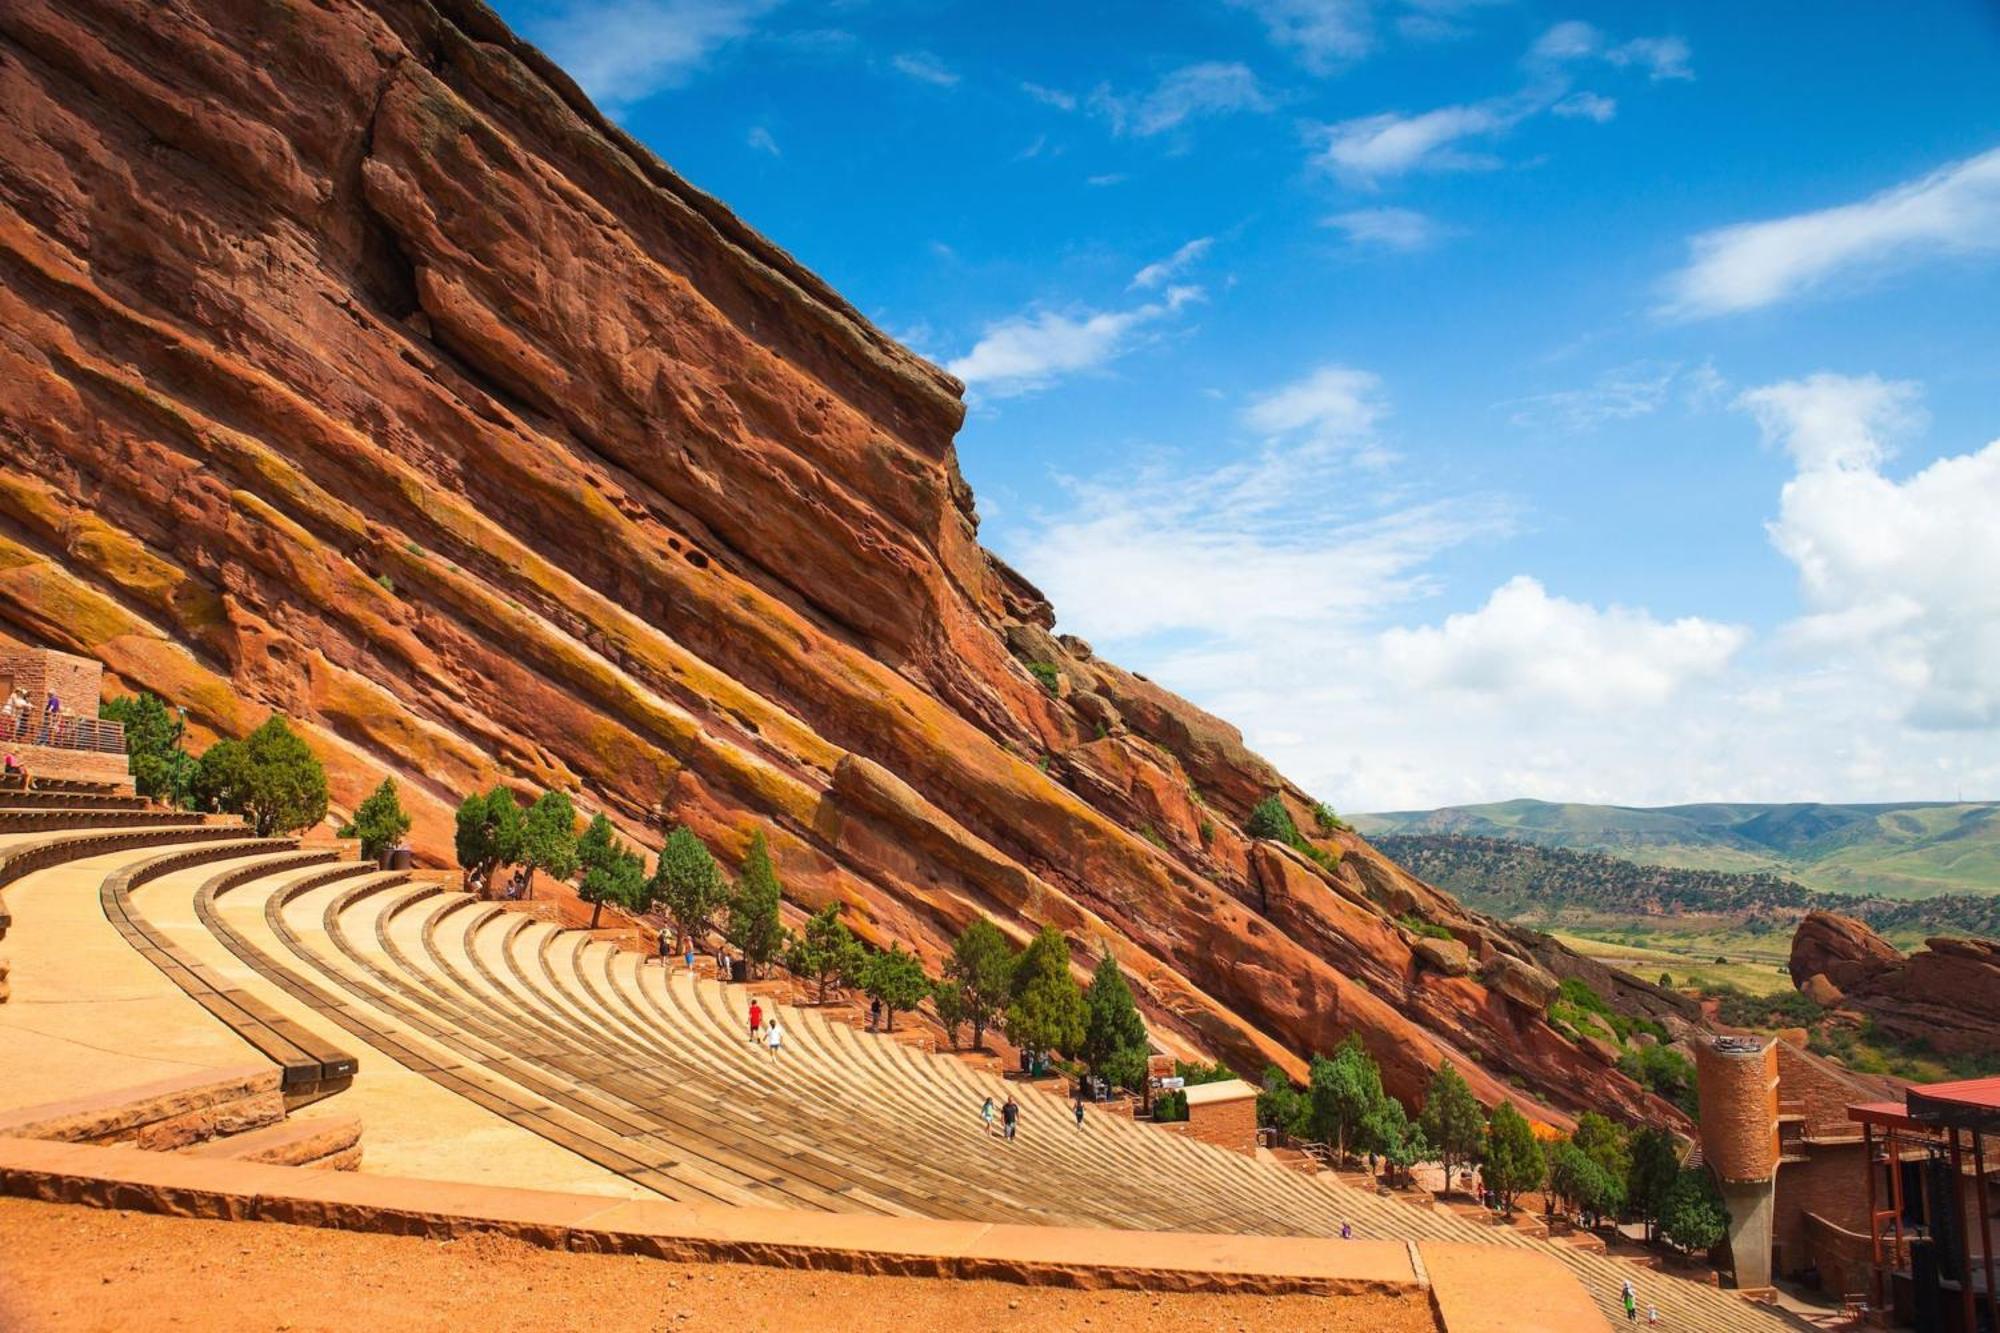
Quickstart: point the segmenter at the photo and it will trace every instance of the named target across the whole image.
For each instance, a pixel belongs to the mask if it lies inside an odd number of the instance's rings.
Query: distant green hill
[[[1822,892],[1913,898],[1964,892],[2000,893],[2000,802],[1925,802],[1870,804],[1784,804],[1716,803],[1647,808],[1518,800],[1488,804],[1353,815],[1350,822],[1363,834],[1451,834],[1509,839],[1585,851],[1600,851],[1642,863],[1683,868],[1775,874]]]

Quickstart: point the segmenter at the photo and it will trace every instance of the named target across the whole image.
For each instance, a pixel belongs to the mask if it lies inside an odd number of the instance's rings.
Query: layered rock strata
[[[1522,944],[1312,815],[1312,803],[1216,718],[1053,632],[1054,609],[977,541],[977,511],[953,455],[962,386],[882,334],[817,278],[629,138],[475,0],[13,0],[0,8],[0,597],[0,633],[100,658],[122,687],[150,689],[185,707],[199,732],[242,735],[273,709],[301,722],[349,806],[388,771],[401,781],[421,852],[448,855],[450,804],[475,785],[559,786],[653,845],[669,822],[687,822],[730,864],[762,826],[798,907],[843,900],[866,938],[904,940],[934,964],[952,933],[984,912],[1022,939],[1043,923],[1122,958],[1162,1039],[1253,1074],[1362,1034],[1395,1092],[1414,1097],[1437,1062],[1456,1060],[1488,1101],[1514,1096],[1555,1122],[1587,1106],[1663,1121],[1678,1115],[1544,1024]],[[1280,792],[1318,856],[1245,837],[1250,806]],[[1419,958],[1409,916],[1450,929],[1468,958]]]

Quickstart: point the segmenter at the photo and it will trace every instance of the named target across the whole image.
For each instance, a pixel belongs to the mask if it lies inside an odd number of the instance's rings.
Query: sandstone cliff
[[[1926,940],[1926,947],[1906,956],[1859,920],[1815,910],[1802,921],[1794,936],[1788,967],[1795,986],[1821,1005],[1866,1013],[1880,1031],[1900,1041],[1920,1042],[1945,1055],[1989,1055],[2000,1048],[2000,941],[1938,937]]]
[[[1117,949],[1163,1038],[1253,1073],[1360,1032],[1406,1097],[1446,1057],[1467,1067],[1481,1096],[1539,1102],[1547,1119],[1590,1106],[1671,1122],[1678,1114],[1565,1042],[1534,1010],[1543,974],[1519,943],[1338,830],[1315,832],[1308,802],[1221,721],[1062,637],[1042,596],[978,545],[976,509],[952,453],[962,386],[881,334],[824,284],[602,118],[567,78],[472,0],[9,0],[0,13],[0,631],[102,659],[124,686],[161,692],[210,733],[242,734],[273,708],[303,722],[348,804],[388,770],[402,781],[425,852],[447,852],[449,804],[479,783],[564,787],[647,842],[684,820],[732,862],[761,823],[798,906],[845,900],[866,937],[908,941],[930,959],[977,912],[1021,935],[1053,922],[1086,951]],[[1275,790],[1335,868],[1242,834],[1250,805]],[[1404,914],[1447,926],[1467,947],[1467,973],[1414,954]]]

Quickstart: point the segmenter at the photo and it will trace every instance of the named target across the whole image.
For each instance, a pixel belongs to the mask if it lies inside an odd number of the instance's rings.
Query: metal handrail
[[[83,717],[60,714],[52,719],[43,713],[18,714],[10,720],[12,728],[0,728],[0,741],[53,748],[101,753],[125,754],[126,748],[123,723],[92,717]]]

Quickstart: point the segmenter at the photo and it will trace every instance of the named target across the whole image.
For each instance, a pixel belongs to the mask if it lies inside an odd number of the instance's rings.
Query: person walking
[[[12,723],[11,738],[17,740],[23,737],[27,732],[32,711],[31,701],[25,689],[17,686],[13,691],[8,701],[10,719]]]
[[[1647,1327],[1658,1327],[1659,1323],[1659,1314],[1656,1306],[1649,1305],[1647,1312]]]
[[[882,1013],[883,1007],[880,999],[876,998],[871,1003],[869,1025],[869,1031],[873,1032],[882,1030]]]
[[[657,942],[658,960],[663,969],[669,966],[670,948],[672,938],[668,927],[662,924],[657,935]]]
[[[990,1138],[994,1133],[996,1113],[996,1105],[990,1094],[984,1101],[980,1112],[984,1133]]]
[[[695,971],[696,946],[692,935],[684,935],[682,941],[682,950],[687,971],[691,974]]]
[[[769,1054],[774,1058],[781,1053],[783,1030],[779,1019],[774,1015],[766,1028],[765,1041]]]
[[[759,1039],[763,1016],[759,1001],[753,998],[749,1007],[748,1015],[749,1029],[749,1039],[753,1044]]]
[[[1001,1111],[1004,1130],[1005,1141],[1012,1142],[1016,1136],[1019,1113],[1019,1106],[1010,1093]]]
[[[1628,1322],[1637,1323],[1637,1307],[1636,1292],[1632,1281],[1628,1278],[1622,1284],[1622,1298],[1625,1311]]]
[[[62,706],[60,698],[52,691],[48,696],[44,711],[44,719],[39,741],[40,744],[49,745],[60,721]]]
[[[1074,1103],[1073,1112],[1076,1126],[1079,1130],[1083,1127],[1085,1112],[1083,1099],[1079,1097]]]

